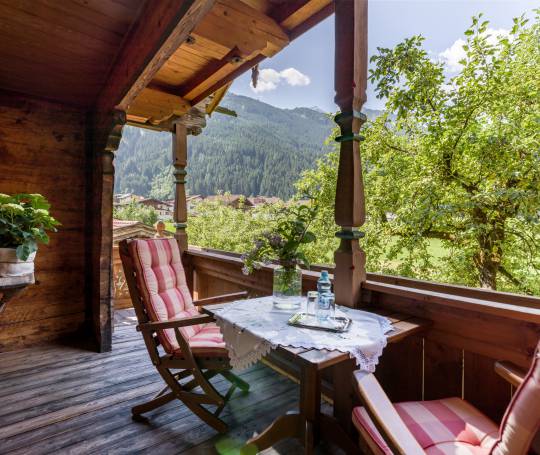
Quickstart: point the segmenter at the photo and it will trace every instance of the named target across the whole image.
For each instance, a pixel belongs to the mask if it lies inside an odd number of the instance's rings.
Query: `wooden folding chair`
[[[518,387],[499,426],[463,399],[455,397],[429,401],[417,401],[398,403],[391,403],[373,374],[355,371],[355,379],[358,393],[364,406],[355,408],[353,412],[353,421],[360,434],[360,445],[365,453],[380,455],[402,454],[409,455],[437,454],[456,455],[528,455],[535,436],[540,430],[540,342],[528,373],[508,362],[495,362],[495,371],[512,385]]]
[[[179,399],[195,414],[219,432],[227,432],[227,425],[218,417],[236,387],[247,393],[250,385],[232,373],[226,348],[219,328],[210,316],[199,313],[197,306],[227,302],[247,297],[245,292],[203,299],[193,302],[187,284],[178,246],[175,239],[134,239],[120,241],[119,250],[125,276],[138,321],[137,329],[141,332],[152,362],[167,386],[148,402],[131,408],[134,419],[175,399]],[[223,397],[208,380],[219,374],[232,385]],[[213,405],[217,408],[212,412],[202,405]]]

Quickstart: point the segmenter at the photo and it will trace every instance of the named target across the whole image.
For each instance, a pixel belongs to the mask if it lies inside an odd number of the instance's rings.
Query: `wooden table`
[[[15,277],[0,277],[0,315],[5,308],[6,304],[23,290],[29,285],[35,283],[34,274],[32,273],[21,276]]]
[[[357,454],[359,449],[347,430],[350,426],[353,403],[348,392],[352,384],[352,374],[355,364],[348,354],[337,351],[284,347],[280,346],[274,352],[293,362],[300,367],[300,396],[298,412],[290,412],[277,418],[270,426],[257,436],[248,441],[241,454],[251,455],[270,447],[285,438],[298,438],[303,442],[306,454],[312,454],[320,437],[335,444],[349,454]],[[394,329],[388,336],[388,343],[394,343],[424,330],[430,325],[429,321],[407,315],[371,309],[369,310],[386,317],[391,321]],[[334,416],[330,416],[320,411],[321,401],[321,372],[329,367],[333,367],[334,389],[339,389],[340,393],[334,394]],[[204,306],[204,311],[210,315],[227,304]]]

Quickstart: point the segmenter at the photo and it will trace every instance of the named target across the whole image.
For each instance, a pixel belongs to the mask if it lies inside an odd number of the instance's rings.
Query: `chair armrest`
[[[523,381],[527,373],[526,371],[512,363],[507,361],[497,361],[494,366],[495,372],[504,379],[515,387],[519,387]]]
[[[356,384],[356,390],[369,415],[386,442],[395,454],[418,455],[425,455],[424,451],[405,424],[373,374],[366,373],[358,370],[354,372],[354,377]]]
[[[149,322],[140,324],[136,327],[138,331],[153,331],[173,328],[177,328],[213,322],[215,321],[213,317],[204,314],[200,314],[195,316],[184,318],[173,319],[165,321],[157,322]]]
[[[229,302],[241,299],[246,298],[248,294],[247,291],[240,292],[211,297],[197,300],[192,303],[196,306],[201,306],[217,304]]]

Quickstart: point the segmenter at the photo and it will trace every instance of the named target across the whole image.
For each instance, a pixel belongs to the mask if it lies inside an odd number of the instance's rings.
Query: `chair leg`
[[[225,395],[223,403],[219,406],[218,406],[214,412],[214,416],[219,416],[222,411],[226,405],[230,400],[236,388],[236,384],[232,384]]]
[[[176,399],[175,393],[170,392],[166,394],[160,394],[155,398],[143,404],[137,405],[132,408],[132,418],[136,419],[140,418],[141,414],[148,412],[166,404],[167,403]]]
[[[196,378],[195,378],[187,382],[183,385],[183,389],[187,391],[191,391],[192,390],[199,385],[199,383]],[[207,371],[203,373],[204,377],[208,380],[217,375],[219,371],[211,370],[207,370]]]
[[[215,401],[216,405],[221,406],[224,402],[223,396],[222,396],[209,381],[198,367],[192,368],[192,373],[199,386],[201,387],[208,397]]]
[[[208,403],[213,402],[219,406],[223,403],[224,399],[210,384],[199,369],[191,371],[195,379],[202,379],[199,384],[205,392],[209,385],[220,398],[218,403],[213,397],[198,394],[194,394],[185,390],[176,380],[174,376],[168,369],[158,366],[158,371],[170,388],[172,393],[189,408],[189,409],[206,423],[211,426],[217,431],[221,433],[227,432],[228,428],[227,424],[209,411],[201,406],[200,402],[206,399]]]
[[[244,392],[248,392],[250,388],[250,385],[239,377],[230,371],[228,370],[223,370],[225,371],[220,371],[219,374],[224,377],[227,381],[234,385]]]

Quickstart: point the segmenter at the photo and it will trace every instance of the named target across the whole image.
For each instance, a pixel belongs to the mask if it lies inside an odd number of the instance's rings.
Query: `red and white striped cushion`
[[[540,341],[534,356],[532,365],[522,384],[516,391],[501,423],[500,436],[492,451],[493,455],[524,455],[528,453],[533,439],[537,432],[540,431]]]
[[[193,304],[187,283],[178,245],[175,239],[134,239],[129,244],[131,255],[134,260],[137,276],[137,284],[143,298],[143,302],[152,321],[166,321],[172,319],[190,317],[199,314],[197,309]],[[166,352],[172,353],[179,348],[173,328],[158,332],[158,337]],[[179,329],[185,337],[189,339],[199,333],[204,325],[195,325]]]
[[[220,329],[215,323],[210,323],[204,325],[198,333],[190,338],[188,342],[192,352],[195,356],[206,357],[221,357],[228,358],[228,353]],[[177,357],[182,357],[182,351],[179,349],[173,354]]]
[[[430,454],[488,454],[498,435],[498,428],[493,422],[468,403],[459,398],[450,398],[440,400],[398,403],[394,405],[402,420],[425,451]],[[364,408],[358,407],[353,410],[353,421],[363,436],[368,438],[377,449],[380,454],[389,455],[393,453],[386,444],[370,418]]]

